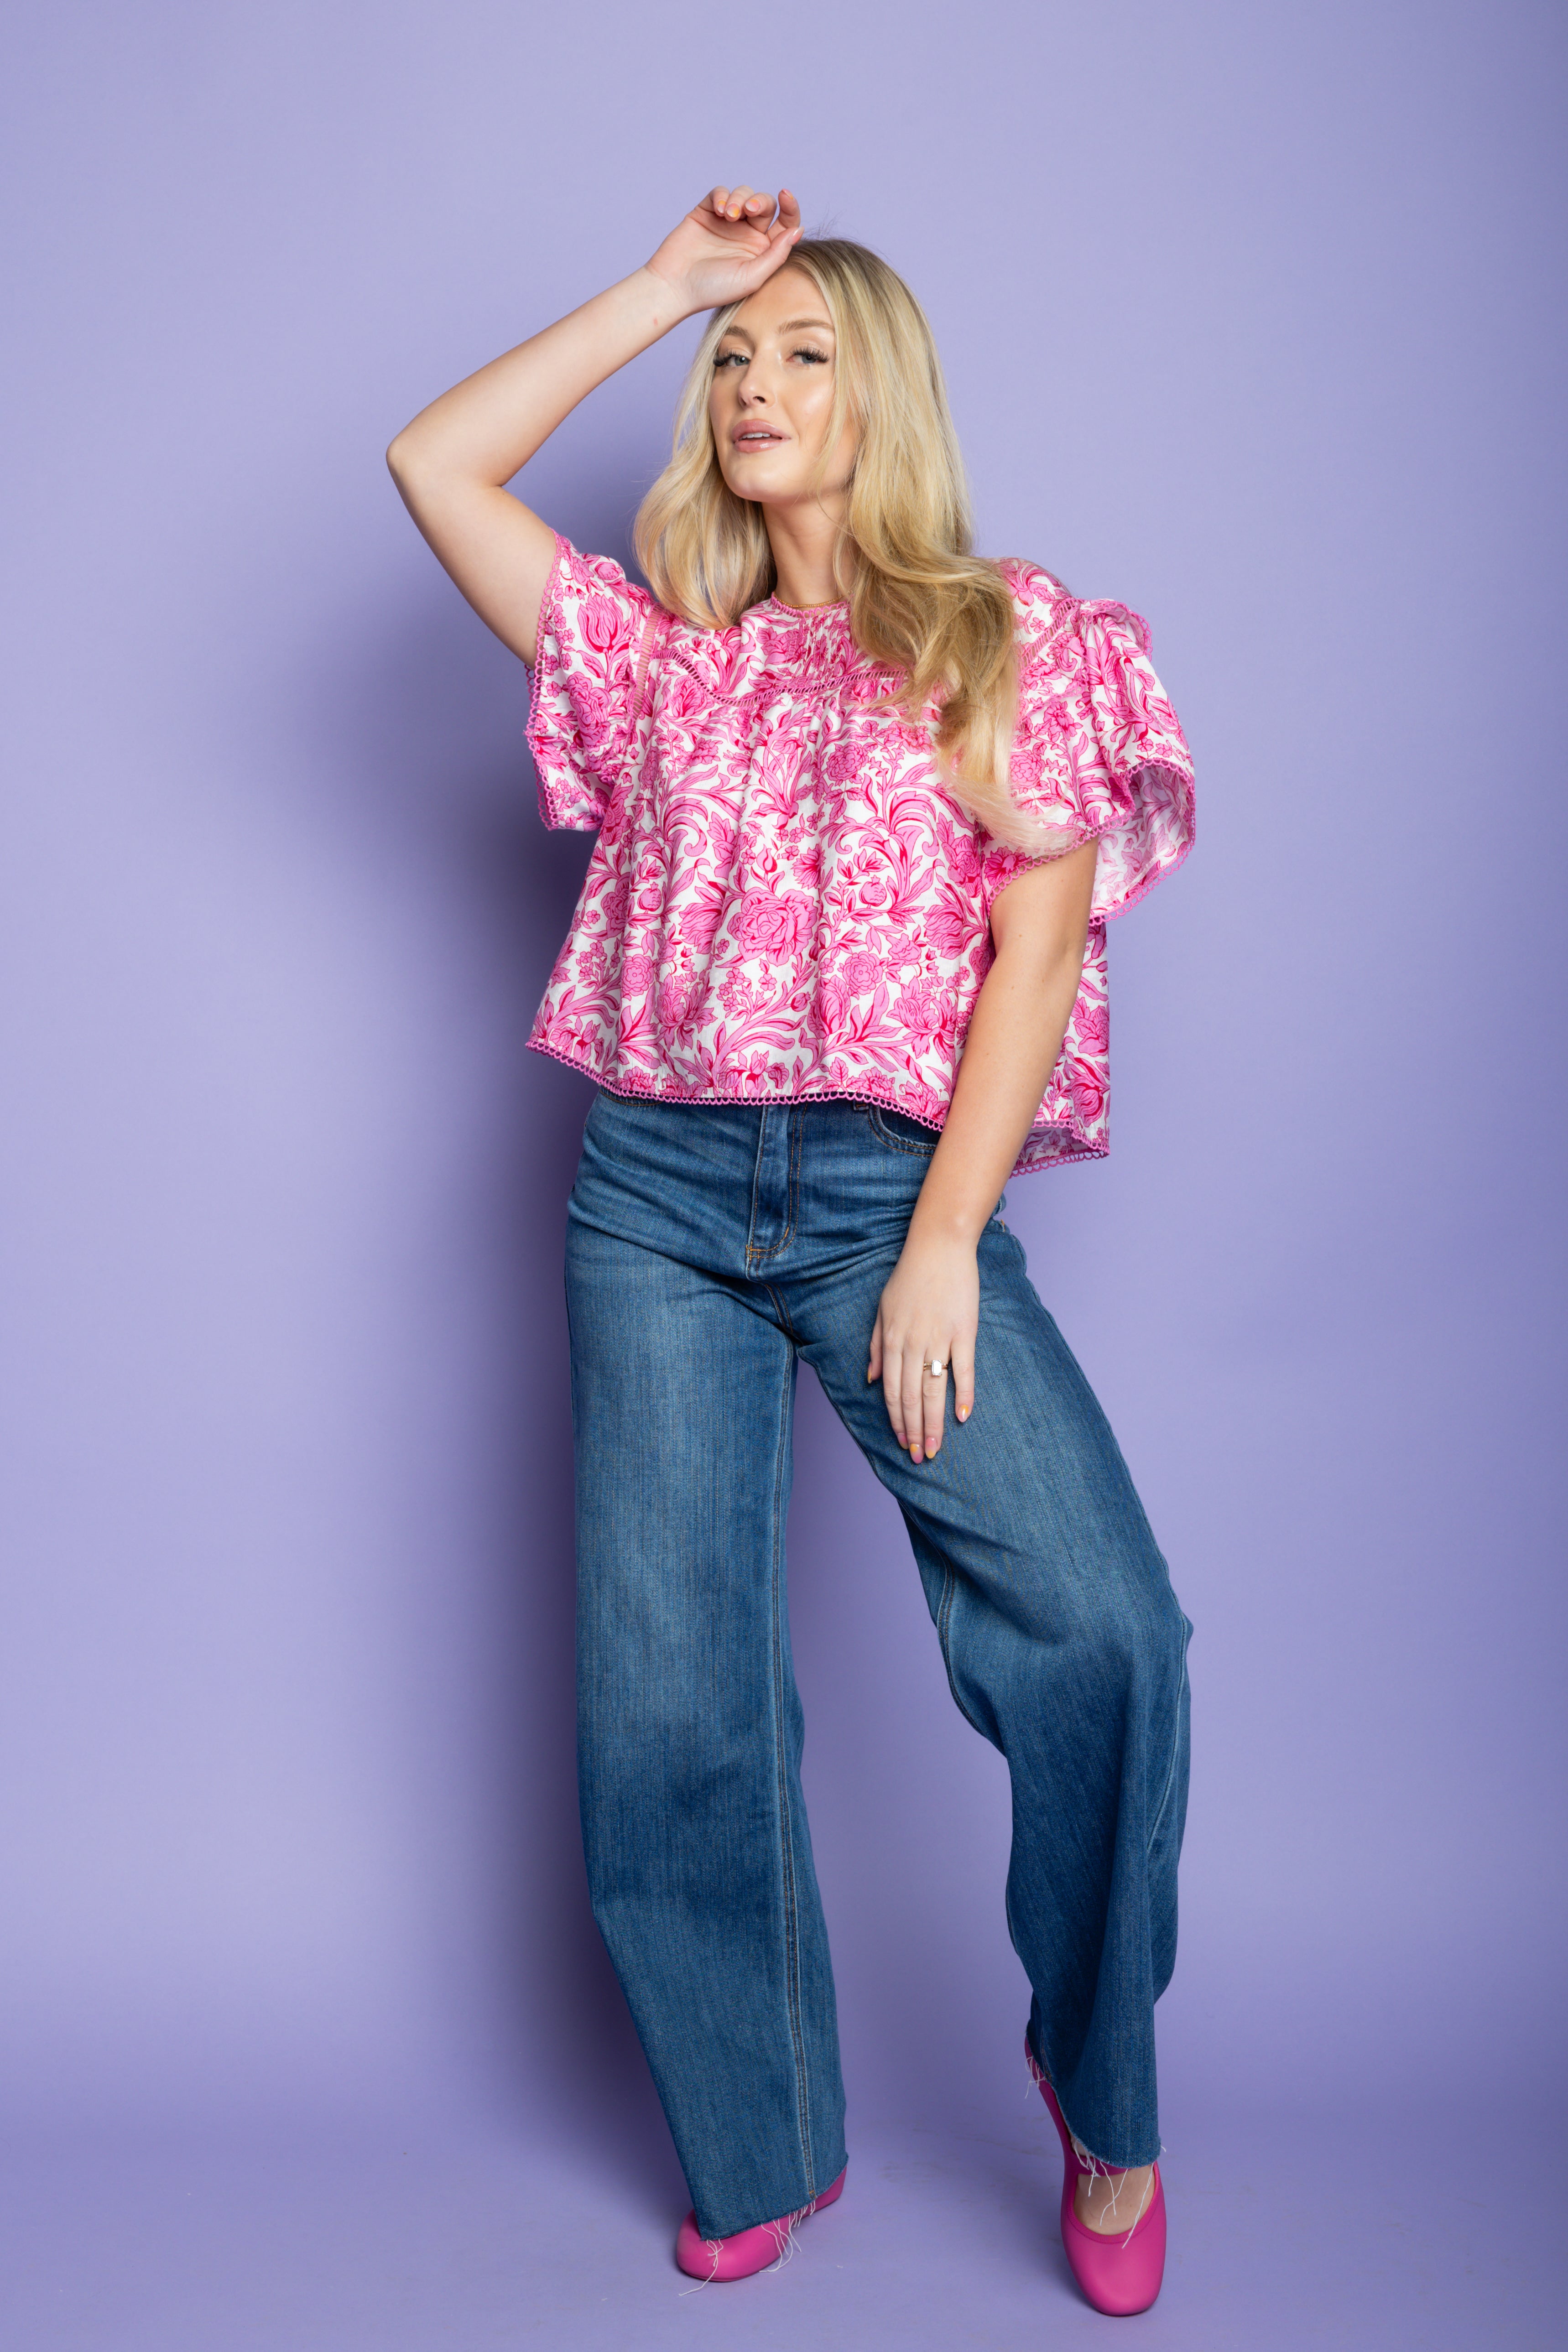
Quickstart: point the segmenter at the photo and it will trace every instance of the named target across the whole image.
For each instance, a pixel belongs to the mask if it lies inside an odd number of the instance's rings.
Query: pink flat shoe
[[[703,2239],[698,2232],[694,2213],[688,2214],[678,2233],[674,2256],[682,2273],[705,2284],[742,2278],[784,2262],[795,2229],[815,2212],[837,2201],[843,2190],[847,2172],[843,2172],[810,2203],[781,2218],[719,2239]]]
[[[1050,2084],[1041,2072],[1026,2038],[1026,2053],[1031,2073],[1056,2124],[1064,2154],[1064,2179],[1060,2213],[1062,2243],[1074,2274],[1089,2305],[1107,2315],[1130,2315],[1150,2308],[1161,2291],[1166,2250],[1166,2211],[1158,2164],[1153,2167],[1152,2199],[1129,2232],[1103,2233],[1087,2229],[1073,2210],[1077,2180],[1085,2170]]]

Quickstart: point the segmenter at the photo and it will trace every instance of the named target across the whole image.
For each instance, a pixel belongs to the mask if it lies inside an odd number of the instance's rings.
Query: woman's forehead
[[[785,331],[808,326],[820,331],[831,331],[832,321],[819,289],[805,271],[787,264],[742,304],[726,330],[749,333]]]

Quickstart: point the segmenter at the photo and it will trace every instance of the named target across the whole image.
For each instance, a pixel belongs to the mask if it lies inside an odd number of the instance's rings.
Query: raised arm
[[[463,594],[490,628],[529,664],[533,661],[540,605],[554,554],[553,531],[505,487],[577,404],[603,381],[694,311],[744,299],[782,265],[800,234],[799,206],[786,189],[774,197],[742,187],[716,187],[669,233],[647,265],[439,396],[396,436],[387,453],[389,467],[418,529]]]
[[[978,1243],[1027,1134],[1058,1057],[1081,978],[1098,850],[1093,842],[1021,874],[1000,893],[991,913],[995,958],[973,1008],[947,1120],[920,1193],[901,1255],[881,1297],[871,1343],[868,1378],[880,1381],[894,1433],[916,1463],[935,1453],[942,1443],[947,1382],[928,1373],[933,1360],[951,1366],[956,1416],[966,1420],[974,1402],[974,1350],[979,1318]]]

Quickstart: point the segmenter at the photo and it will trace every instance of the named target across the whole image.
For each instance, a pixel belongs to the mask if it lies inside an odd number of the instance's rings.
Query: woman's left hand
[[[889,1419],[899,1443],[917,1464],[937,1453],[942,1439],[948,1373],[952,1370],[957,1419],[963,1423],[973,1409],[974,1351],[979,1313],[979,1277],[975,1244],[957,1238],[921,1236],[911,1234],[880,1298],[870,1346],[868,1381],[881,1380]]]

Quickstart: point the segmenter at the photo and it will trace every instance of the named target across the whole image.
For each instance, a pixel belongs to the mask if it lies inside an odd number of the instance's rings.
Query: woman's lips
[[[782,444],[784,436],[768,428],[750,428],[735,431],[731,436],[732,445],[738,448],[755,449]]]

